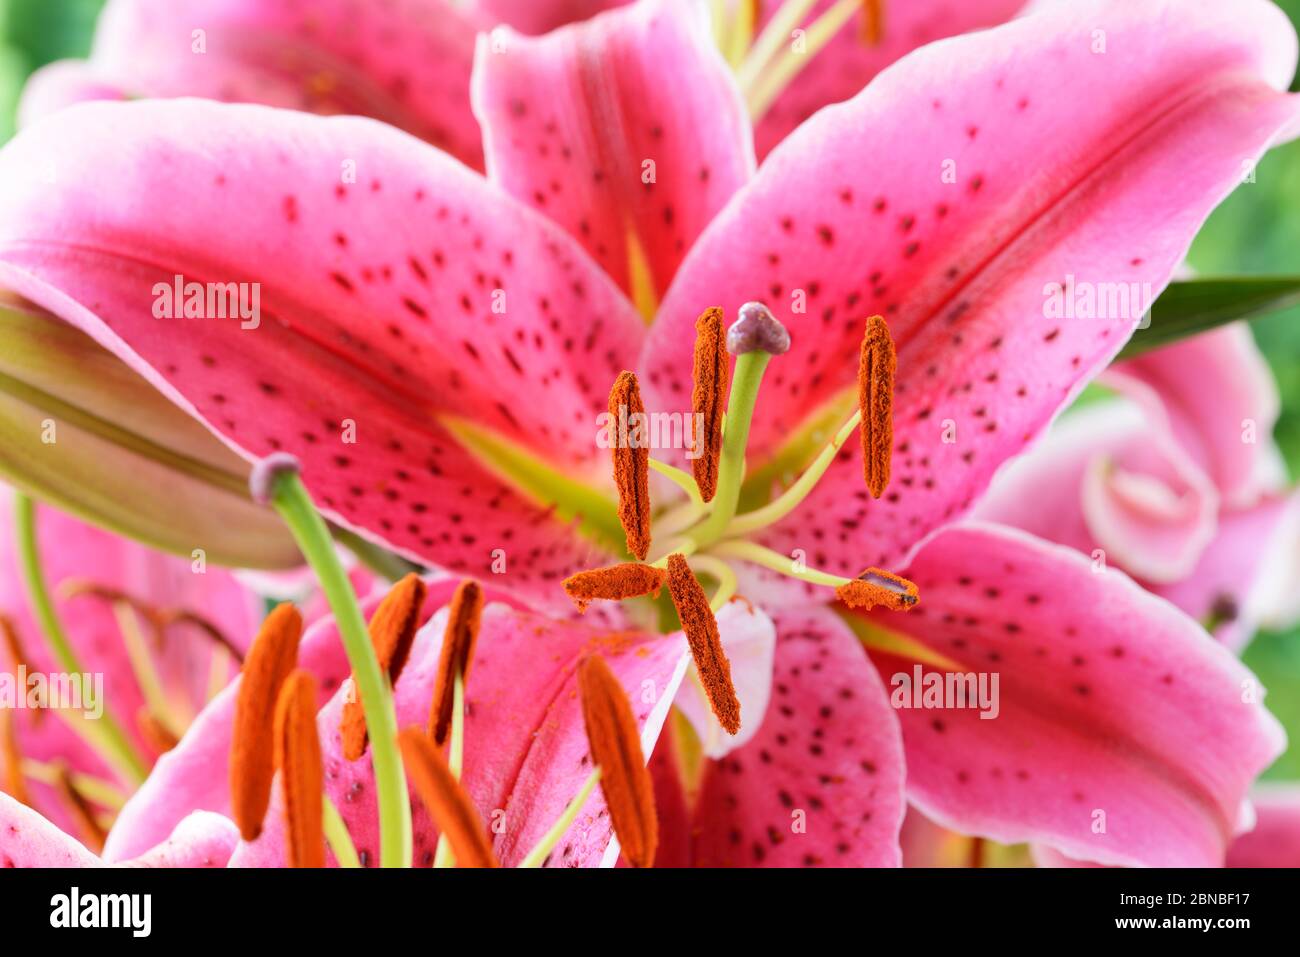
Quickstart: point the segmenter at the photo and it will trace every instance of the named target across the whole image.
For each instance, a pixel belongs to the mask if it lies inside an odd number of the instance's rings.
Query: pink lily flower
[[[603,655],[633,701],[645,753],[650,753],[674,702],[706,739],[714,735],[707,704],[699,707],[690,656],[682,634],[662,635],[554,620],[525,610],[514,598],[490,589],[467,681],[462,784],[491,828],[494,852],[504,866],[518,865],[579,792],[592,770],[575,692],[577,664],[587,653]],[[241,683],[237,680],[210,703],[185,739],[160,760],[153,774],[124,808],[104,850],[107,861],[133,858],[198,809],[230,816],[229,765],[234,709]],[[348,665],[331,619],[310,627],[299,648],[299,665],[317,678],[320,710],[317,724],[324,757],[326,794],[337,807],[364,866],[376,861],[377,838],[374,778],[368,760],[347,761],[340,736],[341,712],[349,698]],[[394,691],[399,727],[424,726],[429,716],[454,580],[434,579],[420,614],[421,627]],[[762,723],[774,635],[772,623],[763,613],[735,602],[719,615],[725,645],[733,659],[743,707]],[[556,867],[613,864],[619,854],[601,794],[586,802],[548,863]],[[230,866],[283,866],[286,860],[283,793],[276,787],[261,835],[234,850]],[[413,794],[416,867],[433,863],[438,832]],[[882,762],[881,771],[901,802],[901,764]],[[379,603],[377,597],[366,604],[367,614]]]
[[[477,169],[484,164],[479,128],[470,108],[469,86],[476,34],[505,23],[525,34],[541,34],[625,4],[628,0],[416,0],[359,6],[335,0],[305,7],[280,0],[110,0],[102,13],[88,59],[62,61],[41,68],[28,82],[19,110],[21,126],[79,101],[198,95],[229,102],[253,102],[326,114],[351,113],[371,116],[420,136]],[[798,70],[766,109],[756,129],[760,157],[821,106],[852,97],[882,68],[924,43],[1002,22],[1016,12],[1025,0],[982,0],[954,5],[948,0],[912,0],[905,4],[879,0],[848,16],[831,12],[839,27],[820,48],[785,57]],[[714,5],[716,40],[733,54],[733,66],[747,76],[763,65],[751,46],[775,18],[777,33],[811,26],[835,5],[833,0]],[[793,7],[802,15],[786,23]],[[789,38],[775,37],[779,44],[794,45]]]
[[[21,706],[31,690],[66,672],[45,636],[28,595],[15,543],[11,492],[0,485],[0,614],[4,619],[6,641],[0,645],[3,680],[14,682],[16,698],[3,704],[8,740],[0,785],[12,795],[97,850],[113,814],[138,782],[131,768],[123,768],[96,733],[105,716],[123,729],[141,775],[184,731],[209,698],[238,672],[239,658],[259,620],[260,602],[227,571],[165,555],[92,527],[46,506],[37,507],[36,532],[41,564],[61,622],[87,681],[79,703],[52,701],[48,705],[71,709],[64,713]]]
[[[1191,621],[1117,572],[1098,576],[1073,552],[999,527],[946,528],[972,505],[1000,464],[1023,450],[1088,378],[1106,366],[1138,317],[1098,322],[1023,321],[1041,309],[1043,283],[1068,272],[1164,285],[1205,214],[1234,185],[1244,159],[1294,130],[1296,101],[1282,92],[1294,68],[1295,39],[1275,7],[1088,4],[925,48],[883,73],[849,103],[819,112],[727,200],[712,193],[715,178],[737,178],[747,137],[734,89],[700,51],[695,20],[654,4],[616,12],[579,28],[585,41],[625,42],[598,106],[624,95],[656,119],[663,92],[679,89],[678,108],[653,122],[612,129],[578,96],[563,99],[585,129],[618,135],[560,140],[594,184],[626,196],[634,158],[656,155],[664,189],[653,193],[661,230],[631,243],[615,226],[601,225],[608,248],[641,249],[645,282],[629,252],[626,289],[667,289],[647,342],[630,302],[572,238],[441,154],[376,124],[193,102],[83,105],[32,127],[0,154],[0,172],[61,159],[57,190],[6,196],[0,208],[0,282],[91,335],[250,459],[287,448],[303,460],[305,479],[329,516],[413,556],[499,580],[541,608],[553,607],[556,582],[616,554],[617,528],[590,429],[621,369],[637,367],[655,409],[678,412],[689,404],[690,326],[704,307],[761,298],[778,305],[796,350],[776,359],[743,450],[764,499],[794,461],[797,468],[853,390],[863,316],[880,312],[898,345],[893,483],[881,500],[868,500],[857,452],[834,447],[814,489],[776,519],[744,513],[700,544],[699,561],[771,563],[797,550],[840,583],[868,562],[899,566],[922,588],[915,611],[852,619],[853,631],[796,582],[802,604],[792,633],[781,635],[772,686],[775,706],[755,739],[707,769],[720,801],[703,802],[703,814],[734,802],[736,826],[710,830],[699,858],[735,862],[830,863],[836,841],[813,847],[766,831],[791,818],[779,791],[763,788],[765,763],[805,778],[812,759],[828,793],[803,794],[811,810],[830,809],[823,833],[848,829],[851,860],[895,864],[902,797],[890,782],[832,797],[843,768],[891,776],[899,746],[883,684],[862,659],[860,638],[887,675],[998,667],[1007,693],[994,723],[972,711],[899,711],[911,797],[938,818],[999,839],[1091,848],[1086,809],[1104,798],[1114,821],[1106,854],[1117,863],[1198,864],[1220,860],[1241,816],[1244,794],[1281,746],[1280,732],[1257,701],[1241,701],[1247,673]],[[475,86],[492,169],[513,193],[551,175],[512,156],[541,102],[511,105],[557,65],[583,59],[577,33],[548,36],[507,62],[483,59]],[[237,325],[201,321],[164,333],[146,307],[174,276],[258,278],[270,320],[242,340]],[[869,741],[841,728],[829,687],[812,677],[821,652],[865,672],[844,699],[877,718]],[[699,143],[698,129],[680,118],[707,116],[719,135]],[[1132,686],[1148,686],[1158,704],[1134,707]],[[357,183],[340,182],[340,162],[357,157]],[[210,230],[238,209],[238,236]],[[726,202],[707,227],[695,210]],[[110,176],[119,190],[110,204],[97,186]],[[774,617],[783,614],[774,590],[762,593]],[[778,757],[797,740],[809,758]],[[149,203],[169,183],[174,203]],[[1059,131],[1061,115],[1075,118],[1069,137]],[[345,442],[349,420],[365,444]]]
[[[1046,442],[1003,472],[975,511],[981,518],[1013,525],[1117,565],[1203,623],[1235,652],[1249,641],[1262,619],[1285,626],[1278,599],[1294,591],[1296,569],[1287,552],[1300,526],[1300,497],[1289,489],[1272,433],[1280,408],[1273,378],[1246,325],[1237,323],[1116,365],[1100,381],[1117,389],[1122,398],[1092,405],[1058,423]]]

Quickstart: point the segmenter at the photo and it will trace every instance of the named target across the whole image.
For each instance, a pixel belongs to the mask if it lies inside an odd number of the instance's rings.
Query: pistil
[[[250,476],[250,489],[256,501],[272,504],[290,528],[302,552],[311,565],[330,606],[353,673],[371,742],[370,750],[376,786],[380,825],[380,864],[385,867],[407,867],[414,851],[410,808],[407,798],[405,776],[396,743],[397,723],[391,688],[377,661],[361,612],[346,572],[336,555],[330,533],[298,476],[300,467],[294,457],[278,452],[255,465]]]

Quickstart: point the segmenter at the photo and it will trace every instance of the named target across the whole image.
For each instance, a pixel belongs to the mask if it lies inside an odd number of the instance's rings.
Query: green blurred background
[[[1213,215],[1193,246],[1189,262],[1200,275],[1300,274],[1300,140],[1268,153],[1256,171],[1256,182],[1243,185]],[[59,58],[84,56],[88,52],[95,19],[104,0],[0,0],[0,143],[13,135],[15,106],[26,76],[39,65]],[[1245,662],[1258,673],[1270,691],[1267,704],[1286,726],[1293,745],[1268,773],[1271,778],[1300,779],[1300,630],[1284,634],[1261,634],[1244,654]],[[1277,378],[1285,402],[1276,436],[1285,454],[1293,477],[1300,476],[1300,306],[1253,322],[1253,328]],[[1300,0],[1278,1],[1300,29]]]

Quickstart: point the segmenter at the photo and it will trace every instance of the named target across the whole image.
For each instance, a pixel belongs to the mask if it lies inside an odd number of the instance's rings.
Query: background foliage
[[[1201,276],[1249,274],[1300,274],[1300,139],[1270,152],[1258,166],[1255,183],[1244,184],[1214,213],[1188,254],[1191,266]],[[0,143],[9,138],[14,131],[14,110],[26,76],[39,65],[59,58],[84,56],[89,48],[94,22],[103,0],[0,0]],[[1244,654],[1245,662],[1259,674],[1270,693],[1266,703],[1286,726],[1293,746],[1268,773],[1271,778],[1300,779],[1300,630],[1282,634],[1261,634]],[[1276,434],[1294,478],[1300,476],[1300,310],[1299,306],[1256,320],[1251,326],[1273,369],[1283,397],[1283,412]],[[1300,0],[1276,0],[1288,13],[1300,29]],[[1292,89],[1300,90],[1300,77]]]

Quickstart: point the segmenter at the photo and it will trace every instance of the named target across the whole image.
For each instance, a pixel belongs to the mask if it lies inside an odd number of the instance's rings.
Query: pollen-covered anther
[[[869,46],[876,46],[882,41],[884,34],[884,12],[882,0],[862,0],[862,19],[860,35],[862,42]]]
[[[65,762],[61,761],[56,762],[55,790],[60,799],[76,822],[84,844],[92,851],[97,854],[101,853],[108,833],[99,820],[94,808],[77,786],[71,771]]]
[[[608,600],[617,601],[647,595],[657,597],[666,579],[666,573],[650,565],[628,562],[608,567],[580,572],[566,579],[563,583],[565,591],[580,612],[584,612],[593,600]]]
[[[178,744],[178,738],[159,718],[154,715],[147,705],[142,705],[137,711],[135,717],[136,725],[141,735],[148,743],[152,749],[159,753],[166,753]]]
[[[282,685],[295,666],[303,624],[301,616],[292,603],[283,603],[275,608],[264,621],[245,658],[233,719],[230,765],[230,784],[232,815],[245,841],[252,841],[260,834],[270,798],[275,766],[273,731],[276,705]]]
[[[610,814],[611,821],[625,857],[635,867],[653,866],[658,840],[658,828],[653,785],[640,744],[639,729],[625,690],[603,658],[591,654],[579,667],[579,688],[584,722],[593,761],[600,770],[600,783]]]
[[[25,669],[30,674],[33,670],[19,638],[17,629],[10,618],[0,613],[0,640],[3,644],[3,650],[8,659],[14,674],[18,674],[20,668]],[[45,714],[44,709],[35,709],[33,721],[38,724],[44,720]],[[0,665],[3,665],[3,658],[0,658]]]
[[[667,558],[667,571],[670,594],[692,654],[700,680],[716,717],[724,730],[733,735],[740,730],[740,703],[732,679],[729,661],[721,644],[720,634],[709,600],[683,555],[675,552]]]
[[[411,573],[406,576],[389,591],[370,619],[368,630],[380,670],[387,672],[390,683],[395,686],[408,658],[419,623],[421,610],[427,595],[427,586],[418,575]],[[340,724],[343,752],[346,760],[355,761],[365,753],[368,739],[363,704],[353,675],[353,694],[344,704]]]
[[[289,866],[297,868],[320,868],[325,866],[325,848],[323,824],[323,797],[324,772],[316,721],[316,681],[310,673],[297,669],[284,682],[276,707],[274,736],[277,759],[283,792]]]
[[[913,582],[889,572],[873,567],[862,572],[859,576],[836,589],[836,596],[851,608],[865,610],[879,606],[898,611],[908,611],[919,602],[918,588]]]
[[[874,498],[879,498],[889,484],[893,438],[893,399],[896,364],[895,349],[885,320],[878,315],[868,319],[861,349],[859,372],[859,400],[864,477],[868,489]]]
[[[30,806],[31,802],[22,765],[22,756],[17,736],[17,712],[7,707],[0,707],[0,788],[20,803]]]
[[[612,452],[614,476],[618,494],[618,516],[625,533],[627,550],[636,558],[645,560],[651,541],[651,509],[649,493],[649,449],[640,447],[636,440],[638,431],[622,427],[636,416],[645,417],[645,407],[640,394],[638,381],[634,373],[625,370],[617,378],[609,394],[608,411],[613,420],[619,424],[618,434],[621,438],[613,444]],[[628,436],[630,441],[623,441],[622,436]]]
[[[442,644],[429,721],[429,733],[434,743],[440,747],[446,743],[451,731],[455,699],[454,691],[457,674],[466,682],[481,624],[484,597],[481,585],[474,580],[464,580],[458,587],[452,598]]]
[[[475,868],[493,868],[499,866],[481,819],[471,800],[450,769],[440,749],[420,729],[410,728],[399,733],[398,740],[406,770],[420,798],[442,835],[447,839],[458,867]]]
[[[722,442],[722,423],[730,382],[730,365],[723,328],[723,309],[714,307],[705,311],[696,321],[696,335],[693,365],[692,428],[699,427],[698,433],[693,433],[693,450],[692,471],[703,501],[710,502],[716,493]]]

